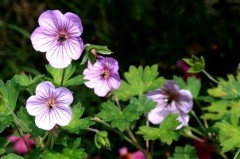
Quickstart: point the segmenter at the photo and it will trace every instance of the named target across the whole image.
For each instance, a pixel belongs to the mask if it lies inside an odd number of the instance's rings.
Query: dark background
[[[0,78],[7,79],[22,71],[34,74],[45,71],[44,65],[47,63],[44,54],[39,53],[34,50],[28,37],[38,25],[37,19],[42,12],[48,9],[57,9],[63,12],[73,12],[80,16],[83,24],[84,31],[82,35],[84,43],[88,43],[108,46],[110,50],[114,52],[113,56],[119,60],[120,64],[120,72],[127,71],[130,65],[151,65],[157,63],[159,67],[160,74],[171,77],[173,73],[177,73],[181,74],[176,66],[176,61],[180,59],[194,55],[198,56],[203,55],[207,62],[207,70],[216,75],[224,75],[227,73],[232,73],[237,66],[240,59],[239,49],[240,45],[240,1],[214,0],[170,0],[100,0],[96,1],[92,0],[85,1],[81,0],[74,0],[70,1],[62,0],[55,1],[51,0],[47,1],[13,0],[2,0],[0,6],[0,63],[1,71]]]
[[[59,10],[63,13],[68,12],[72,12],[76,14],[81,18],[84,30],[82,36],[85,44],[88,43],[102,45],[107,45],[110,50],[114,52],[112,56],[119,60],[120,68],[120,75],[123,76],[123,72],[128,71],[129,65],[142,66],[158,64],[160,75],[170,79],[174,74],[183,75],[180,68],[176,66],[177,61],[193,55],[200,56],[204,56],[207,64],[206,69],[209,73],[216,77],[236,72],[236,69],[240,60],[240,0],[86,0],[50,0],[46,1],[28,0],[1,0],[0,5],[0,79],[5,81],[16,74],[23,73],[34,75],[46,73],[45,64],[47,64],[44,53],[37,52],[33,49],[29,37],[38,24],[37,20],[41,13],[49,9],[55,9]],[[97,152],[91,140],[91,143],[83,143],[89,154],[93,156],[98,152],[103,156],[111,154],[117,155],[119,146],[124,146],[124,141],[112,146],[112,152],[101,151]],[[173,151],[174,148],[162,147],[159,155],[164,156],[169,150]],[[112,137],[111,141],[120,141],[116,134],[110,134]],[[92,112],[97,111],[96,108],[89,108],[88,112]],[[92,139],[94,134],[83,134]],[[85,95],[91,97],[93,94]]]

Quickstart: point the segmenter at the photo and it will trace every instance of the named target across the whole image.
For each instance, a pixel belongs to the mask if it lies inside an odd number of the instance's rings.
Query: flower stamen
[[[102,78],[108,79],[110,77],[110,73],[109,69],[104,69],[101,74],[100,74]]]
[[[66,35],[62,33],[60,33],[59,32],[57,41],[61,42],[65,42],[67,39]]]

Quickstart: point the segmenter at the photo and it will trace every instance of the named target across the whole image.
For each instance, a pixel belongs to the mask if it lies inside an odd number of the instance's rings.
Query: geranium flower
[[[8,137],[8,140],[14,144],[14,150],[17,154],[21,155],[27,153],[29,151],[25,143],[24,144],[24,140],[21,137],[12,135]],[[24,137],[25,141],[29,144],[30,148],[33,148],[35,146],[35,142],[31,139],[30,138],[30,134],[28,134],[24,135]]]
[[[165,118],[165,117],[171,113],[175,114],[179,114],[178,120],[182,123],[176,128],[179,129],[184,126],[188,124],[189,118],[188,114],[192,109],[193,104],[192,95],[190,91],[186,90],[180,90],[178,85],[176,84],[172,81],[167,80],[166,82],[161,89],[154,90],[147,93],[147,97],[152,100],[156,102],[157,102],[157,106],[152,110],[148,114],[148,119],[151,123],[156,124],[158,124],[162,122]]]
[[[71,92],[68,89],[61,87],[55,89],[54,85],[51,82],[45,81],[41,83],[36,87],[36,95],[29,97],[26,104],[26,108],[28,113],[33,116],[36,116],[35,119],[36,126],[40,128],[45,130],[49,130],[53,128],[56,124],[61,126],[65,126],[69,124],[72,118],[72,112],[69,106],[73,101],[73,96]]]
[[[50,64],[52,66],[56,68],[64,68],[68,66],[71,62],[71,60],[75,60],[79,59],[82,53],[83,49],[83,43],[80,37],[81,33],[82,35],[83,29],[82,24],[80,18],[75,14],[69,12],[63,15],[60,11],[56,10],[48,10],[41,14],[38,20],[39,26],[34,31],[31,36],[31,39],[34,49],[41,52],[46,52],[46,57]]]
[[[88,87],[94,89],[95,94],[102,97],[106,96],[106,95],[109,91],[113,89],[117,89],[120,86],[121,80],[118,73],[118,68],[119,68],[117,60],[113,59],[115,58],[107,57],[105,58],[100,56],[99,57],[93,65],[89,62],[88,63],[88,67],[84,70],[83,75],[84,75],[84,79],[87,80],[84,84]]]
[[[127,148],[125,147],[121,148],[119,151],[120,155],[120,159],[146,159],[144,155],[141,151],[136,151],[132,153],[129,153]]]

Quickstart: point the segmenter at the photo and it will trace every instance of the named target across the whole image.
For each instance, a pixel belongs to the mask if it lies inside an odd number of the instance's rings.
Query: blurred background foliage
[[[82,36],[84,43],[88,43],[102,45],[107,45],[110,50],[114,52],[113,56],[120,62],[120,73],[123,77],[123,72],[128,70],[130,65],[142,66],[158,64],[160,75],[168,78],[172,78],[173,74],[181,75],[183,74],[176,64],[178,60],[193,55],[199,56],[203,55],[206,60],[207,66],[206,70],[216,76],[226,75],[228,73],[234,73],[240,60],[240,0],[90,0],[86,1],[82,0],[49,0],[45,1],[29,0],[1,0],[0,5],[0,66],[1,70],[0,77],[4,81],[10,78],[15,74],[19,74],[23,73],[35,75],[46,73],[45,64],[47,64],[44,53],[40,53],[35,51],[32,46],[29,38],[34,29],[38,26],[38,18],[41,13],[49,9],[56,9],[64,12],[73,12],[79,15],[82,21],[84,30]],[[98,101],[91,91],[90,95],[86,92],[84,96],[91,97],[93,101]],[[120,144],[112,147],[116,154]],[[87,151],[91,154],[96,153],[96,148]],[[80,98],[84,93],[82,92],[75,95]],[[94,107],[86,113],[97,111]],[[88,103],[82,98],[86,105],[91,105]],[[87,144],[91,147],[92,142]]]

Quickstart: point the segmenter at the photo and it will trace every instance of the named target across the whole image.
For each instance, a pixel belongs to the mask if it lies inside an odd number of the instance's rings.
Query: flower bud
[[[94,139],[96,147],[100,149],[101,147],[105,147],[106,149],[110,149],[110,143],[108,137],[108,133],[105,131],[100,131],[98,132],[97,132]]]

